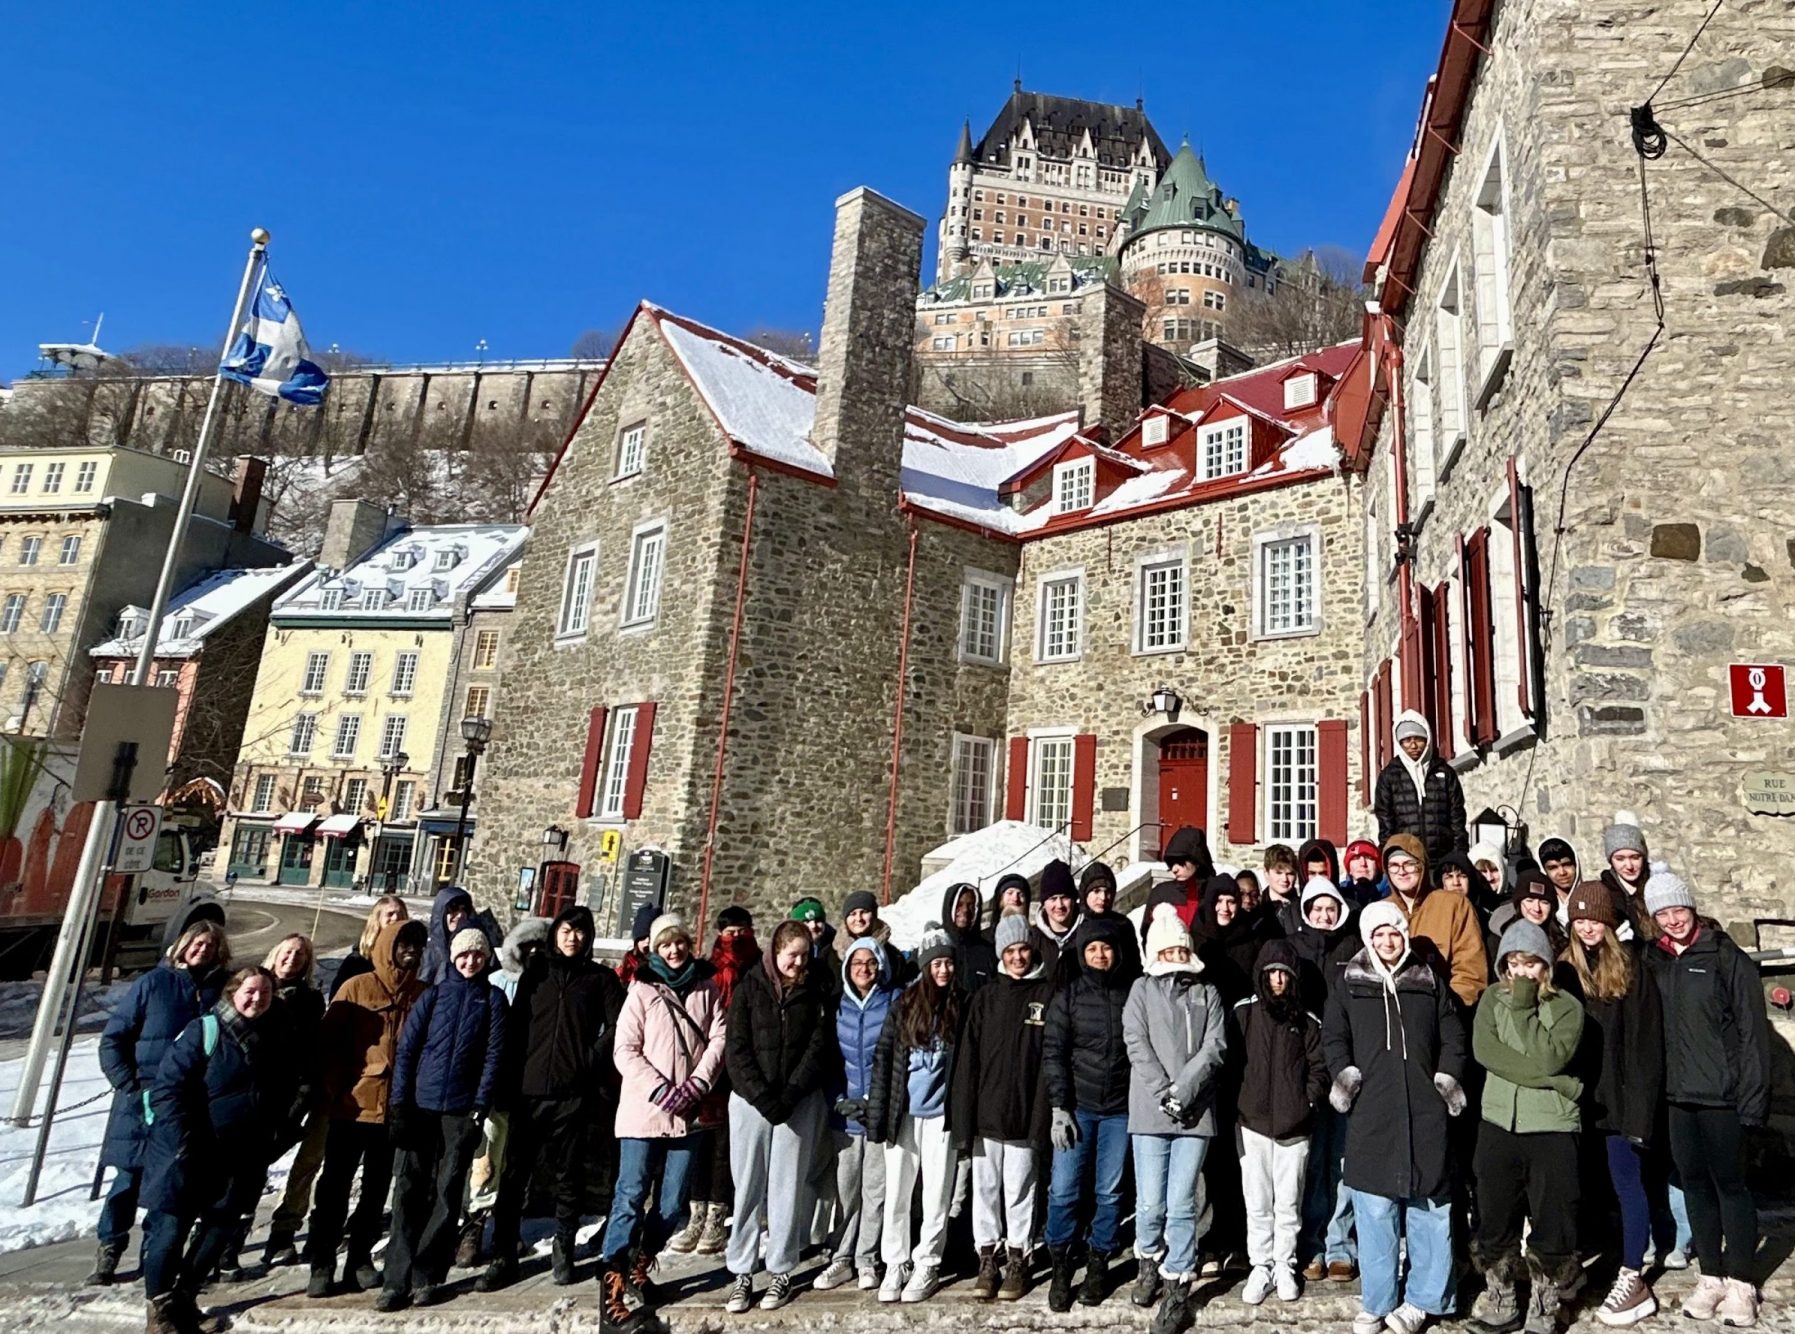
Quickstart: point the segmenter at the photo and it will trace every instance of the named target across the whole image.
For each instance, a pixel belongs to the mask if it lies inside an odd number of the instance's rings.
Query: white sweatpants
[[[735,1192],[731,1233],[725,1260],[732,1275],[753,1274],[759,1258],[760,1222],[763,1211],[767,1220],[766,1267],[769,1274],[788,1274],[797,1266],[812,1214],[809,1174],[813,1151],[824,1127],[824,1101],[821,1093],[812,1093],[799,1101],[785,1123],[771,1125],[747,1100],[732,1092],[729,1099],[730,1153]]]
[[[1243,1193],[1246,1211],[1248,1259],[1253,1266],[1291,1266],[1295,1265],[1309,1151],[1308,1136],[1273,1139],[1238,1125],[1237,1132]]]
[[[1038,1157],[1032,1143],[1010,1142],[980,1137],[974,1142],[972,1168],[973,1235],[979,1248],[1001,1244],[1026,1252],[1032,1244],[1038,1176]]]
[[[956,1161],[946,1116],[926,1118],[906,1117],[895,1142],[885,1147],[885,1172],[886,1184],[881,1242],[883,1262],[889,1267],[911,1262],[920,1267],[940,1265],[956,1173]],[[913,1251],[911,1244],[911,1200],[920,1177],[922,1196],[922,1222]]]

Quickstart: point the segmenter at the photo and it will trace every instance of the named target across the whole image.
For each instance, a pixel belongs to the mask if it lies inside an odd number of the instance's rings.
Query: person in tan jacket
[[[381,1283],[370,1256],[388,1194],[394,1156],[387,1137],[387,1098],[400,1032],[422,985],[417,976],[428,933],[422,921],[397,921],[381,927],[372,946],[372,970],[351,979],[335,994],[323,1019],[320,1040],[325,1115],[329,1118],[324,1157],[308,1228],[309,1297],[328,1297],[334,1284],[336,1252],[345,1227],[350,1188],[358,1167],[361,1171],[360,1201],[349,1223],[344,1283],[352,1290],[370,1290]]]
[[[1474,1007],[1488,984],[1488,965],[1482,931],[1474,907],[1466,895],[1433,888],[1428,876],[1427,855],[1418,838],[1409,834],[1397,834],[1386,841],[1383,851],[1384,864],[1391,889],[1387,899],[1402,911],[1407,921],[1411,939],[1425,939],[1437,950],[1446,966],[1451,989],[1466,1008]]]

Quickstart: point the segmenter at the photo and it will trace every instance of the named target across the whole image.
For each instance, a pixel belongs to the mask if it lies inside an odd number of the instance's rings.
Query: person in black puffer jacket
[[[1257,956],[1264,943],[1281,935],[1278,925],[1265,915],[1254,917],[1241,911],[1239,884],[1231,874],[1214,875],[1204,888],[1202,907],[1191,930],[1193,943],[1204,966],[1205,979],[1221,991],[1225,1002],[1230,1006],[1253,993]]]
[[[386,1122],[396,1153],[393,1220],[378,1311],[399,1310],[413,1298],[414,1270],[419,1305],[433,1304],[446,1277],[455,1241],[468,1171],[482,1135],[481,1121],[493,1104],[504,1048],[507,1005],[502,991],[488,982],[489,941],[478,927],[463,927],[448,944],[449,973],[420,996],[407,1017],[398,1043]]]
[[[1128,1113],[1131,1067],[1124,1039],[1123,1013],[1137,970],[1126,963],[1136,945],[1131,924],[1112,913],[1086,919],[1075,936],[1081,961],[1077,975],[1058,992],[1049,1006],[1043,1045],[1043,1066],[1051,1112],[1052,1163],[1046,1238],[1054,1264],[1049,1308],[1062,1313],[1070,1308],[1081,1198],[1089,1185],[1094,1186],[1095,1206],[1087,1234],[1089,1261],[1081,1296],[1090,1305],[1102,1299],[1109,1258],[1119,1250],[1120,1187],[1129,1148]]]
[[[297,1256],[292,1237],[309,1202],[312,1185],[321,1164],[329,1119],[322,1113],[321,1031],[326,999],[314,983],[315,957],[310,939],[301,933],[282,938],[268,953],[262,964],[275,976],[275,1001],[269,1020],[279,1030],[279,1048],[293,1064],[296,1086],[276,1158],[294,1143],[300,1147],[289,1170],[283,1202],[291,1199],[297,1212],[288,1226],[277,1210],[262,1256],[267,1267],[295,1262]],[[254,1218],[245,1217],[236,1242],[220,1262],[220,1276],[228,1281],[244,1277],[238,1254]]]
[[[591,958],[594,924],[590,909],[578,905],[564,909],[551,924],[549,949],[529,960],[507,1019],[502,1086],[509,1101],[506,1158],[494,1211],[493,1259],[478,1286],[487,1292],[508,1286],[517,1276],[517,1242],[525,1195],[538,1157],[546,1152],[552,1167],[556,1230],[552,1256],[556,1284],[572,1283],[575,1233],[586,1202],[586,1184],[593,1127],[615,1153],[615,1136],[603,1133],[614,1114],[616,1076],[612,1047],[624,992],[613,971]]]
[[[741,1315],[753,1304],[753,1274],[759,1262],[762,1211],[767,1221],[766,1266],[773,1279],[761,1306],[776,1310],[791,1298],[791,1278],[812,1219],[811,1170],[825,1115],[825,1090],[834,1085],[839,1054],[832,1011],[826,992],[810,975],[812,942],[809,930],[799,921],[780,922],[760,966],[744,973],[735,986],[728,1015],[725,1054],[730,1081],[729,1126],[735,1197],[726,1264],[735,1278],[725,1309]]]
[[[1115,944],[1121,952],[1117,962],[1119,967],[1131,977],[1138,977],[1144,968],[1140,945],[1127,918],[1114,909],[1118,891],[1115,874],[1108,865],[1100,861],[1092,861],[1080,872],[1081,925],[1106,922],[1112,925],[1120,924],[1121,934],[1115,938]],[[1071,951],[1071,965],[1075,970],[1082,960],[1082,947]],[[1062,970],[1061,983],[1066,982],[1066,974]]]
[[[949,886],[944,893],[940,923],[950,942],[954,956],[956,984],[968,995],[973,994],[997,974],[997,958],[993,943],[980,931],[985,902],[977,887],[969,882]]]
[[[1398,715],[1393,728],[1396,753],[1378,776],[1375,787],[1374,808],[1379,828],[1379,847],[1386,847],[1393,836],[1406,833],[1420,839],[1430,864],[1437,864],[1450,852],[1469,849],[1463,790],[1456,772],[1435,754],[1430,723],[1416,710],[1406,710]]]

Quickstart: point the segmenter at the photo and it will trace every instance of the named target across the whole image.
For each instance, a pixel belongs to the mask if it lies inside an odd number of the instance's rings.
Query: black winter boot
[[[98,1245],[94,1267],[85,1280],[89,1284],[105,1286],[114,1282],[125,1245],[119,1242],[103,1242]]]
[[[477,1211],[469,1215],[461,1228],[453,1261],[454,1266],[460,1268],[472,1268],[480,1263],[483,1250],[483,1238],[487,1215],[485,1211]]]
[[[265,1267],[272,1268],[296,1263],[299,1259],[293,1232],[271,1230],[263,1248],[263,1262]]]
[[[1109,1255],[1093,1251],[1088,1254],[1084,1277],[1079,1287],[1077,1297],[1080,1305],[1095,1306],[1101,1304],[1108,1294],[1109,1284],[1108,1277]]]
[[[1192,1283],[1182,1279],[1173,1279],[1166,1284],[1165,1293],[1151,1325],[1151,1334],[1181,1334],[1191,1324],[1195,1307]]]
[[[501,1256],[496,1254],[487,1268],[476,1282],[476,1290],[482,1292],[495,1292],[510,1286],[517,1281],[519,1267],[515,1256]]]
[[[994,1245],[979,1247],[980,1263],[972,1294],[979,1300],[988,1301],[995,1297],[1002,1280],[1001,1263],[999,1256],[999,1248]]]
[[[574,1258],[576,1243],[575,1228],[558,1225],[552,1244],[551,1256],[552,1282],[558,1286],[568,1286],[574,1282]]]
[[[1134,1304],[1142,1308],[1151,1307],[1160,1298],[1161,1282],[1157,1258],[1139,1258],[1137,1277],[1132,1291],[1131,1298]]]
[[[356,1247],[349,1250],[345,1258],[344,1273],[344,1286],[352,1291],[362,1292],[375,1290],[382,1285],[382,1272],[374,1266],[369,1249]]]
[[[1056,1313],[1064,1313],[1070,1310],[1073,1300],[1073,1261],[1068,1247],[1050,1248],[1051,1264],[1051,1279],[1048,1300],[1050,1310]]]
[[[314,1299],[329,1297],[334,1286],[334,1264],[328,1263],[313,1263],[310,1269],[306,1291],[306,1297]]]

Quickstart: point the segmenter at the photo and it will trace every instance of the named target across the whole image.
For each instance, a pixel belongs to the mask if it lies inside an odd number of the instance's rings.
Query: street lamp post
[[[458,880],[464,877],[467,833],[467,818],[473,795],[474,778],[478,758],[489,742],[492,729],[492,721],[486,717],[470,716],[461,720],[461,731],[466,750],[467,765],[462,786],[455,835],[455,875]]]

